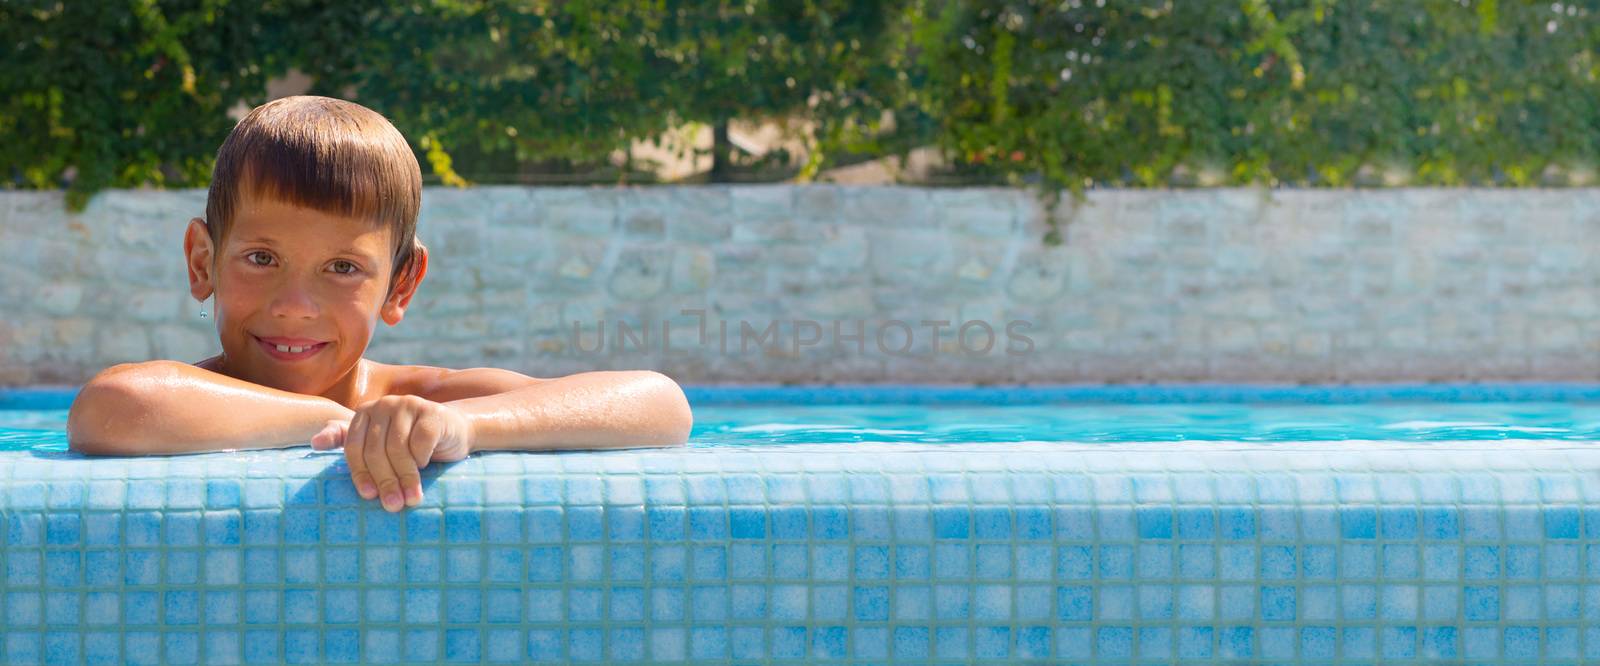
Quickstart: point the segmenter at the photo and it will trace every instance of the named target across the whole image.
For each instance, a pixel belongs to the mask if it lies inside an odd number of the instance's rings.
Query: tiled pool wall
[[[1428,660],[1488,664],[1581,664],[1600,659],[1600,454],[1591,444],[1499,441],[1474,443],[1132,444],[866,445],[489,454],[426,469],[426,502],[402,514],[389,514],[354,495],[340,456],[305,449],[147,459],[85,459],[50,453],[0,453],[0,654],[7,663],[380,663],[455,662],[732,663],[1373,664]]]
[[[1043,246],[1043,209],[1026,190],[779,185],[637,188],[428,188],[418,232],[434,253],[428,277],[406,320],[395,329],[381,327],[371,351],[380,360],[453,366],[492,365],[548,376],[605,368],[656,368],[684,382],[996,382],[1569,380],[1600,373],[1600,190],[1095,190],[1062,211],[1065,245]],[[179,241],[187,219],[204,213],[204,191],[106,191],[80,213],[69,212],[59,192],[0,192],[0,384],[78,383],[110,363],[159,357],[197,360],[214,351],[216,336],[186,291]]]

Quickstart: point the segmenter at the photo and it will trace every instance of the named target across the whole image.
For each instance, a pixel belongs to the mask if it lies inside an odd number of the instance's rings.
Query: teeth
[[[303,347],[297,347],[282,345],[275,345],[276,349],[281,352],[294,353],[299,353],[309,348],[309,346]]]

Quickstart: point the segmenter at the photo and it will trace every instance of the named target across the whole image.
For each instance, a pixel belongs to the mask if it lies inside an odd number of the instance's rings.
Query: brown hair
[[[415,233],[421,198],[421,177],[418,163],[405,137],[383,116],[354,102],[319,96],[292,96],[271,101],[250,111],[232,130],[217,153],[206,206],[206,220],[213,246],[219,248],[232,224],[242,193],[270,197],[281,202],[327,213],[367,219],[390,229],[394,238],[394,275],[409,267],[417,243]]]

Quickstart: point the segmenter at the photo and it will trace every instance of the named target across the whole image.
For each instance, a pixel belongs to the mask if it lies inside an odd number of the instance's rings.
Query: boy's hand
[[[450,462],[463,459],[471,452],[473,436],[471,424],[465,415],[453,407],[411,395],[391,395],[361,406],[350,421],[332,421],[312,439],[313,448],[322,450],[343,446],[354,486],[365,500],[380,497],[385,510],[392,511],[418,504],[423,497],[419,470],[432,461]]]

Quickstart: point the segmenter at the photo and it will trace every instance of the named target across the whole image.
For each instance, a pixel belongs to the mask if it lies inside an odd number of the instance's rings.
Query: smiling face
[[[398,324],[425,270],[425,252],[417,252],[411,273],[395,277],[393,285],[393,232],[382,224],[296,206],[264,197],[244,196],[220,247],[213,248],[205,226],[197,219],[191,222],[185,245],[188,253],[192,293],[199,299],[215,292],[215,319],[224,352],[218,365],[224,374],[281,390],[340,399],[355,393],[356,371],[380,318],[391,325]]]

